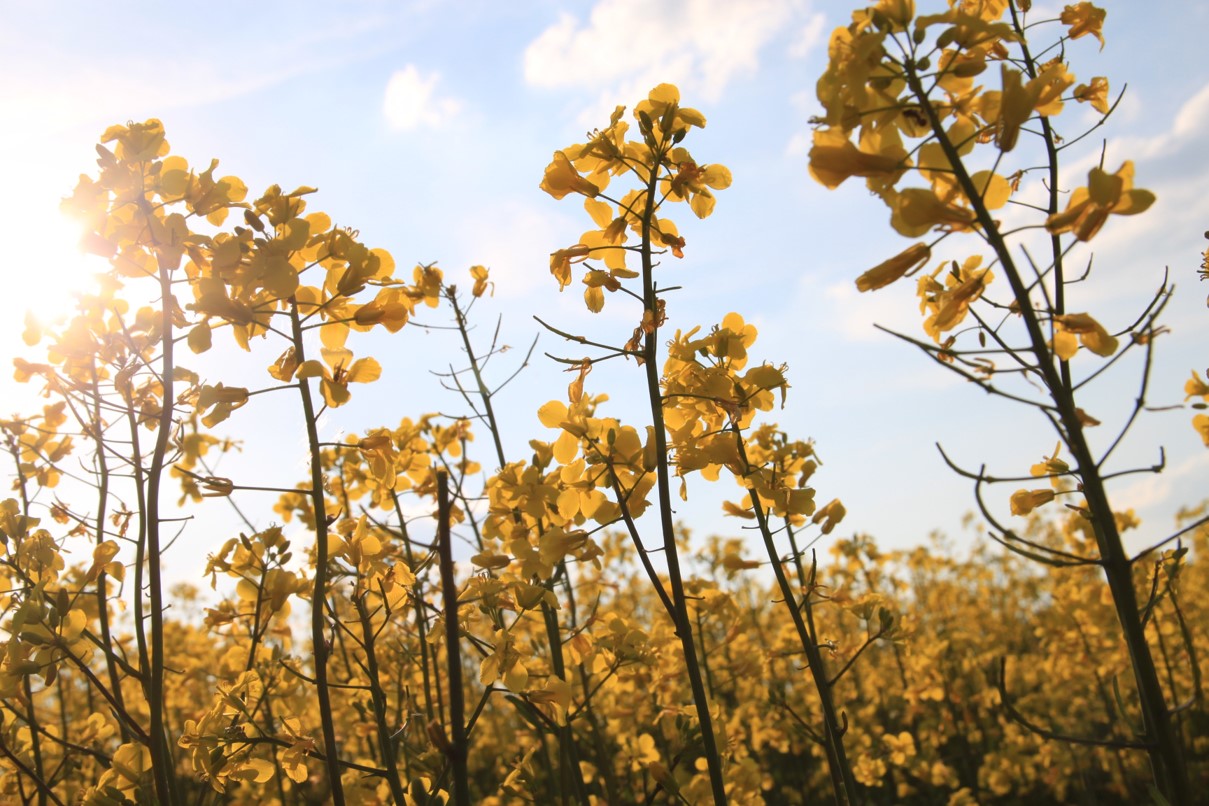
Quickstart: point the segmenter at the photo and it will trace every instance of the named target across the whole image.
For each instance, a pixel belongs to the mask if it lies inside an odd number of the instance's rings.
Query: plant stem
[[[476,390],[483,403],[483,417],[492,436],[499,469],[506,465],[506,457],[502,444],[499,425],[492,401],[493,393],[484,380],[480,364],[469,337],[467,320],[460,306],[456,293],[450,288],[446,294],[454,311],[456,322],[476,385]],[[569,724],[559,727],[560,769],[563,775],[570,777],[572,786],[580,803],[587,804],[586,786],[580,766],[572,729]],[[568,682],[557,614],[552,606],[543,599],[540,605],[550,649],[552,669],[559,678]],[[565,561],[560,561],[557,568],[566,575]],[[542,583],[549,590],[553,589],[553,581],[547,580]],[[512,516],[519,521],[521,515],[515,511]]]
[[[98,507],[95,519],[95,542],[99,548],[105,541],[105,526],[110,478],[102,427],[102,420],[100,408],[101,398],[95,363],[92,367],[92,395],[94,406],[89,427],[95,442],[98,482]],[[96,579],[96,595],[102,642],[107,647],[113,647],[109,619],[107,574],[102,570]],[[118,703],[124,708],[121,682],[113,655],[106,651],[105,657],[110,686]],[[129,741],[129,733],[124,723],[119,720],[119,727],[123,741]]]
[[[721,757],[714,732],[708,699],[699,665],[688,613],[672,514],[667,439],[663,410],[663,401],[658,363],[658,334],[660,307],[653,277],[652,226],[656,207],[656,191],[663,152],[652,149],[654,157],[647,182],[641,233],[641,244],[644,320],[650,316],[650,322],[644,335],[643,360],[655,442],[659,512],[673,608],[670,614],[683,650],[686,669],[699,721],[714,802],[719,806],[727,803]]]
[[[165,607],[162,579],[162,562],[160,496],[173,425],[175,409],[174,374],[175,370],[173,309],[175,305],[171,284],[171,273],[168,267],[157,261],[160,298],[160,329],[159,339],[161,351],[159,378],[162,390],[155,442],[147,475],[146,518],[148,592],[151,628],[149,653],[151,666],[147,680],[148,704],[150,715],[150,750],[156,794],[161,803],[178,803],[176,796],[175,767],[164,717],[164,666],[165,658],[163,614]]]
[[[807,659],[807,666],[820,701],[824,719],[824,744],[834,797],[837,803],[858,804],[859,800],[851,770],[843,744],[842,737],[845,729],[840,723],[832,694],[832,687],[828,682],[826,668],[815,637],[803,619],[802,609],[791,586],[775,546],[764,508],[755,489],[749,489],[749,495],[763,541],[781,594]],[[742,436],[736,429],[735,433],[741,462],[747,467],[748,461]],[[807,588],[803,594],[808,601],[811,591]]]
[[[1003,267],[1023,318],[1038,373],[1058,411],[1061,437],[1073,456],[1106,577],[1131,660],[1146,727],[1147,746],[1156,785],[1171,803],[1190,803],[1190,791],[1179,740],[1173,726],[1162,687],[1138,611],[1138,602],[1132,579],[1132,564],[1124,548],[1101,474],[1087,440],[1070,385],[1065,383],[1055,365],[1038,317],[1021,276],[997,224],[945,130],[914,69],[907,70],[907,81],[921,106],[964,194],[971,204],[984,235]]]
[[[364,595],[354,597],[354,603],[357,610],[362,632],[362,640],[366,656],[366,668],[370,688],[381,766],[386,770],[386,778],[393,798],[396,803],[404,803],[406,799],[405,793],[399,776],[391,740],[391,733],[386,722],[387,704],[386,696],[381,684],[380,674],[375,645],[375,633]]]
[[[342,784],[339,758],[330,693],[327,667],[330,648],[327,643],[325,610],[328,569],[328,551],[329,525],[326,510],[322,460],[320,453],[316,415],[309,379],[304,378],[297,381],[301,399],[309,446],[311,481],[310,493],[316,537],[315,550],[315,576],[312,592],[311,627],[315,680],[324,744],[325,759],[333,803],[337,806],[344,806],[345,800]],[[300,364],[305,359],[301,322],[297,302],[292,296],[289,300],[293,347]]]
[[[440,559],[440,573],[444,600],[446,649],[449,684],[451,736],[448,754],[453,768],[454,803],[458,806],[470,806],[467,760],[467,747],[464,715],[465,711],[460,652],[460,636],[458,617],[457,589],[453,566],[450,521],[450,505],[447,474],[442,469],[436,472],[438,499],[438,539]]]

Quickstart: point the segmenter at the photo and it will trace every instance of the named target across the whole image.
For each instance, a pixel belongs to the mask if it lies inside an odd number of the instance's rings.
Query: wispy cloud
[[[825,17],[820,13],[815,13],[810,16],[806,22],[800,29],[789,47],[788,54],[791,58],[803,59],[810,55],[822,40],[824,35]]]
[[[169,59],[139,51],[105,52],[100,44],[87,48],[60,49],[52,67],[34,71],[21,70],[21,81],[5,75],[4,108],[0,112],[0,119],[37,122],[37,126],[6,126],[0,134],[0,143],[43,140],[47,135],[102,118],[111,123],[135,117],[164,114],[168,110],[214,104],[272,88],[297,77],[329,72],[341,65],[367,58],[394,44],[367,37],[385,27],[382,17],[364,14],[302,32],[256,41],[256,66],[250,69],[246,61],[215,58],[211,51],[184,49]],[[16,69],[23,52],[19,47],[0,62],[0,75]],[[11,38],[0,40],[6,47],[15,46]],[[229,46],[239,50],[245,43],[237,41]]]
[[[715,102],[735,79],[756,74],[760,53],[770,42],[803,16],[803,4],[794,0],[750,0],[741,4],[722,0],[677,0],[655,4],[636,0],[598,0],[585,21],[566,12],[534,40],[524,53],[524,77],[531,86],[554,88],[577,88],[598,91],[598,100],[585,114],[589,123],[623,99],[631,101],[662,81],[675,83],[691,96]],[[816,14],[806,22],[803,37],[809,40],[811,26],[822,28]]]
[[[436,90],[441,76],[435,71],[424,74],[414,65],[408,65],[394,72],[387,83],[383,100],[383,113],[390,127],[399,131],[410,131],[422,127],[440,127],[444,125],[461,111],[463,104],[457,98],[440,96]]]

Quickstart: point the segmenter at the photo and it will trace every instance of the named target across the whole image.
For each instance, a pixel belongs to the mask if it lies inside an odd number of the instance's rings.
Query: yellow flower
[[[1206,447],[1209,447],[1209,416],[1203,414],[1199,414],[1193,417],[1192,423],[1194,428],[1200,435]]]
[[[1083,346],[1102,357],[1108,357],[1114,354],[1118,346],[1118,340],[1109,334],[1096,320],[1086,313],[1079,313],[1053,317],[1061,330],[1067,333],[1076,334]],[[1055,342],[1055,352],[1064,360],[1068,360],[1075,351],[1068,346],[1062,346],[1065,342],[1060,343],[1056,337]]]
[[[1198,396],[1202,397],[1209,403],[1209,383],[1198,377],[1194,370],[1190,379],[1185,384],[1184,390],[1186,394],[1186,400],[1190,398]]]
[[[923,188],[907,188],[889,200],[892,209],[891,224],[898,233],[907,237],[920,237],[935,227],[959,231],[969,229],[976,219],[975,213],[969,208],[943,201],[931,190]]]
[[[481,297],[492,284],[488,279],[489,271],[486,267],[479,265],[470,267],[470,273],[474,283],[472,294],[475,297]]]
[[[664,83],[655,87],[650,91],[646,100],[640,101],[635,107],[634,116],[641,121],[644,115],[648,116],[655,128],[667,135],[673,135],[684,132],[692,125],[702,129],[706,123],[705,118],[697,109],[679,107],[680,95],[679,90],[675,85]]]
[[[858,782],[867,786],[876,786],[881,783],[887,772],[885,762],[879,758],[874,758],[867,755],[860,755],[853,767],[853,776]]]
[[[1051,477],[1051,484],[1057,490],[1060,483],[1060,476],[1070,471],[1069,463],[1057,458],[1061,448],[1061,442],[1057,442],[1052,456],[1045,457],[1042,462],[1030,466],[1030,475],[1037,477],[1047,476]]]
[[[1001,66],[1002,91],[996,137],[1000,150],[1006,152],[1014,149],[1020,128],[1035,113],[1045,116],[1056,115],[1062,111],[1061,93],[1073,83],[1074,79],[1059,60],[1046,65],[1038,76],[1023,84],[1022,72],[1010,68],[1005,64]]]
[[[903,731],[896,736],[888,734],[883,735],[882,739],[887,746],[890,756],[891,763],[897,766],[904,766],[908,760],[916,755],[916,746],[911,733]]]
[[[1072,194],[1067,208],[1064,212],[1052,215],[1046,220],[1046,228],[1052,234],[1072,232],[1078,240],[1088,241],[1098,232],[1110,214],[1131,215],[1143,212],[1151,206],[1155,200],[1154,194],[1146,190],[1133,188],[1134,164],[1127,160],[1115,174],[1110,174],[1098,167],[1090,170],[1088,186],[1076,189]]]
[[[640,770],[651,764],[660,760],[660,755],[654,739],[650,734],[643,733],[636,737],[627,736],[624,742],[627,754],[630,759],[630,768],[635,771]]]
[[[560,283],[560,290],[571,283],[571,263],[582,261],[589,253],[589,246],[578,244],[567,249],[560,249],[551,254],[550,271]]]
[[[809,171],[812,177],[829,189],[835,189],[851,176],[867,177],[889,177],[892,185],[907,168],[906,152],[900,146],[885,153],[872,153],[858,149],[840,128],[818,129],[814,135],[814,144],[809,153]]]
[[[839,499],[834,499],[815,512],[811,522],[815,524],[822,523],[821,534],[830,534],[843,518],[846,514],[846,509]]]
[[[1034,509],[1052,501],[1055,497],[1055,491],[1051,489],[1027,490],[1022,489],[1015,492],[1010,498],[1011,514],[1016,515],[1027,515]]]
[[[1091,103],[1092,107],[1102,114],[1107,114],[1109,110],[1108,98],[1109,84],[1107,78],[1097,76],[1092,79],[1089,85],[1079,84],[1073,92],[1075,99],[1079,102]]]
[[[168,153],[169,149],[162,123],[157,119],[152,118],[142,123],[131,123],[127,125],[115,125],[108,128],[101,137],[101,142],[106,143],[117,140],[115,152],[117,159],[129,162],[149,162]]]
[[[1095,36],[1100,42],[1102,50],[1104,43],[1102,29],[1106,14],[1105,10],[1097,7],[1089,2],[1080,2],[1065,7],[1059,18],[1062,23],[1069,26],[1069,35],[1071,39],[1077,39],[1088,34]]]
[[[721,190],[730,186],[732,179],[729,169],[719,164],[699,166],[691,159],[685,159],[677,164],[675,176],[662,184],[669,199],[675,202],[688,197],[690,207],[699,218],[706,218],[712,211],[715,201],[710,189]]]
[[[752,560],[745,560],[737,553],[725,553],[719,563],[731,576],[738,571],[756,568],[760,567],[760,562]]]
[[[875,11],[885,16],[885,18],[893,24],[892,30],[897,31],[904,30],[908,24],[915,16],[914,0],[879,0]]]
[[[560,200],[570,193],[574,192],[593,198],[599,194],[600,189],[597,185],[581,176],[563,151],[555,151],[551,162],[547,167],[540,188],[556,199]]]
[[[995,279],[990,269],[979,268],[981,257],[973,256],[960,266],[953,262],[953,269],[946,274],[944,287],[934,276],[920,278],[917,292],[921,299],[921,311],[926,310],[933,312],[924,322],[924,330],[939,343],[942,333],[953,329],[965,319],[971,304],[980,298],[985,289]]]
[[[904,276],[911,274],[931,257],[930,247],[923,243],[916,243],[898,255],[870,269],[857,278],[856,283],[858,290],[862,292],[879,289],[892,283]]]

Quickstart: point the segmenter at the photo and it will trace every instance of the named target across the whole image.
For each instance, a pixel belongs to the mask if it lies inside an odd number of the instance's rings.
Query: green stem
[[[146,542],[147,526],[145,517],[139,517],[137,525],[134,572],[134,608],[133,623],[139,662],[139,681],[145,697],[149,696],[148,679],[150,667],[150,656],[148,648],[144,615],[144,583],[146,560]],[[131,437],[131,463],[134,479],[137,510],[141,515],[147,512],[145,476],[143,465],[143,457],[140,444],[138,419],[133,406],[133,400],[127,397],[127,416]]]
[[[406,797],[399,775],[396,763],[396,754],[391,742],[391,734],[386,721],[388,703],[381,682],[375,646],[376,635],[363,594],[354,598],[354,603],[357,610],[362,632],[362,641],[366,656],[366,667],[370,689],[381,765],[386,770],[386,778],[395,803],[405,803]]]
[[[651,319],[644,335],[643,360],[655,441],[660,522],[663,536],[663,545],[673,606],[671,616],[682,647],[686,668],[702,735],[702,742],[715,804],[720,806],[727,803],[721,757],[714,732],[708,699],[697,657],[691,625],[689,619],[672,514],[667,440],[658,359],[659,300],[653,279],[652,228],[656,207],[655,198],[664,151],[652,149],[654,157],[647,180],[641,231],[641,244],[644,321],[648,315]]]
[[[95,542],[99,548],[105,541],[105,524],[110,477],[102,428],[102,421],[100,408],[101,398],[95,363],[92,367],[92,384],[93,412],[89,427],[95,442],[98,482],[98,507],[95,519]],[[108,649],[113,646],[109,620],[107,575],[101,570],[96,579],[96,595],[102,642]],[[105,657],[110,686],[118,703],[124,708],[121,681],[112,652],[106,652]],[[125,724],[119,721],[119,727],[123,742],[129,741],[130,736]]]
[[[329,524],[326,509],[322,460],[319,443],[316,413],[309,379],[298,379],[309,448],[311,477],[310,494],[316,535],[315,562],[315,577],[312,590],[311,636],[314,658],[314,672],[324,744],[324,753],[334,806],[344,806],[345,802],[328,678],[328,659],[330,652],[326,637],[326,594],[328,579]],[[293,348],[300,364],[305,360],[301,321],[297,301],[292,296],[289,300],[289,312],[292,329]]]
[[[23,692],[26,709],[24,716],[30,731],[30,748],[34,763],[33,778],[38,784],[38,797],[40,806],[46,806],[46,797],[45,770],[44,770],[39,733],[39,724],[37,718],[30,677],[26,674],[22,679]],[[27,519],[31,517],[30,502],[25,477],[21,469],[20,453],[15,440],[9,435],[8,447],[16,466],[16,485],[19,491],[22,503],[22,515]]]
[[[1059,212],[1061,191],[1059,181],[1059,164],[1057,146],[1052,128],[1048,116],[1039,116],[1042,138],[1046,148],[1048,177],[1048,214],[1053,215]],[[1064,261],[1060,235],[1054,233],[1050,238],[1050,247],[1053,258],[1054,280],[1054,314],[1061,315],[1066,314]],[[1009,7],[1014,27],[1020,38],[1020,45],[1026,70],[1030,78],[1035,78],[1037,74],[1035,62],[1028,47],[1026,33],[1019,20],[1015,2],[1010,2]],[[1071,388],[1072,383],[1069,362],[1064,360],[1059,363],[1059,371],[1064,387]]]
[[[29,675],[25,675],[23,679],[23,692],[26,703],[26,711],[24,718],[29,728],[31,753],[34,764],[34,779],[38,784],[38,798],[39,806],[44,806],[47,802],[47,794],[50,790],[47,783],[39,733],[41,729],[38,719]]]
[[[505,455],[492,402],[493,393],[487,386],[483,378],[479,364],[468,334],[467,321],[458,301],[456,294],[450,289],[447,295],[455,314],[456,322],[476,385],[478,393],[484,405],[484,413],[493,441],[500,469],[505,465]]]
[[[465,709],[461,666],[457,592],[453,566],[450,521],[450,505],[447,474],[439,469],[437,473],[438,511],[438,536],[441,581],[444,601],[446,649],[449,685],[451,735],[448,753],[453,769],[454,803],[458,806],[470,806],[467,760],[467,747],[464,714]]]
[[[156,794],[161,803],[176,803],[175,767],[164,717],[164,669],[165,657],[163,613],[165,606],[162,578],[161,513],[161,488],[171,437],[175,407],[174,376],[175,370],[172,280],[169,268],[157,260],[160,297],[160,344],[161,352],[159,378],[162,389],[155,442],[147,474],[146,519],[148,592],[150,611],[150,672],[147,678],[148,704],[150,715],[150,750]]]
[[[492,401],[493,393],[484,380],[479,362],[469,337],[467,322],[456,295],[450,288],[446,294],[454,311],[456,322],[476,385],[476,390],[483,403],[485,420],[492,437],[499,469],[504,468],[506,461],[499,426]],[[559,726],[560,768],[564,776],[569,776],[578,801],[583,804],[588,803],[586,788],[571,725]],[[561,679],[567,680],[561,637],[556,611],[543,599],[540,605],[550,648],[553,672]],[[566,574],[565,561],[560,561],[559,570]],[[547,589],[553,589],[553,583],[548,580],[543,583]],[[519,513],[514,512],[514,518],[520,519]]]
[[[907,83],[920,104],[966,198],[971,202],[979,227],[1003,267],[1022,316],[1036,364],[1036,370],[1055,405],[1061,426],[1059,433],[1074,459],[1105,575],[1130,657],[1143,714],[1153,777],[1160,791],[1173,803],[1188,803],[1191,797],[1183,756],[1139,613],[1137,597],[1132,578],[1132,563],[1124,548],[1097,462],[1087,440],[1071,386],[1065,383],[1054,362],[1026,286],[1000,230],[944,128],[915,71],[908,64]]]
[[[423,575],[416,573],[411,596],[415,612],[418,641],[420,649],[425,711],[426,718],[430,723],[434,718],[434,701],[433,684],[430,678],[430,661],[427,637],[427,617],[425,611],[423,584]],[[413,550],[404,516],[397,492],[392,492],[392,499],[399,522],[408,566],[414,573],[417,569]]]
[[[803,608],[792,588],[776,549],[766,513],[757,493],[753,487],[749,492],[753,512],[783,600],[807,659],[807,667],[819,698],[824,719],[824,747],[836,803],[858,804],[859,800],[852,773],[841,738],[846,729],[840,722],[834,702],[832,687],[828,682],[826,668],[815,637],[813,625],[808,626],[803,616]],[[735,434],[740,460],[744,466],[750,466],[742,436],[736,428]],[[805,586],[805,608],[809,616],[809,587]]]

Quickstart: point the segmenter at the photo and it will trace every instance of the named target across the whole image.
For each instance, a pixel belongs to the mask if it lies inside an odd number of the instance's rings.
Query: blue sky
[[[964,462],[1015,475],[1053,449],[1054,436],[1025,411],[986,397],[872,326],[876,321],[915,335],[921,332],[911,283],[857,296],[852,279],[908,245],[888,225],[888,212],[855,181],[830,193],[807,177],[805,155],[828,32],[850,14],[847,3],[794,0],[401,3],[377,2],[151,3],[0,3],[0,220],[5,232],[6,293],[0,299],[0,334],[7,355],[31,353],[19,342],[24,309],[52,320],[92,269],[74,253],[56,207],[81,173],[93,171],[93,144],[109,124],[152,117],[163,119],[173,151],[201,164],[216,156],[255,193],[269,184],[318,186],[312,205],[393,253],[400,266],[436,261],[451,275],[479,263],[491,267],[497,295],[477,308],[483,339],[502,315],[503,340],[520,348],[539,331],[531,316],[597,333],[629,333],[633,313],[613,304],[591,321],[574,286],[562,295],[547,270],[549,252],[575,243],[589,219],[574,201],[555,202],[536,188],[551,154],[604,122],[615,103],[631,106],[660,81],[679,83],[684,103],[705,113],[710,125],[687,143],[699,162],[723,162],[735,176],[710,220],[676,219],[688,241],[685,259],[667,267],[685,287],[670,303],[670,327],[710,326],[733,309],[761,328],[756,357],[790,364],[790,403],[774,416],[794,437],[814,437],[825,465],[816,478],[821,498],[842,497],[850,514],[837,533],[868,532],[890,547],[915,544],[936,527],[954,534],[973,503],[968,485],[945,469],[933,445],[939,441]],[[1117,114],[1069,164],[1072,185],[1099,156],[1099,135],[1108,138],[1107,166],[1134,158],[1138,183],[1160,199],[1146,216],[1112,221],[1095,242],[1096,273],[1077,304],[1121,328],[1169,266],[1177,287],[1151,388],[1151,405],[1178,404],[1189,370],[1205,368],[1206,289],[1195,282],[1209,220],[1209,91],[1203,49],[1209,6],[1167,0],[1153,3],[1110,3],[1104,49],[1088,37],[1067,51],[1079,80],[1106,74],[1113,88],[1130,85]],[[385,376],[324,424],[330,434],[462,407],[427,371],[461,363],[449,333],[416,329],[368,349],[382,360]],[[1187,410],[1146,416],[1123,456],[1150,464],[1165,445],[1169,471],[1158,477],[1128,477],[1113,489],[1120,506],[1135,506],[1149,525],[1139,544],[1159,536],[1177,506],[1205,496],[1209,454],[1191,432]],[[289,485],[300,476],[300,438],[269,404],[256,403],[232,419],[233,430],[249,437],[246,456],[227,470]],[[530,437],[554,438],[536,422],[536,406],[564,393],[568,378],[540,356],[502,400],[509,454],[523,459]],[[713,489],[698,484],[680,514],[700,533],[736,533],[741,524],[721,518],[718,504],[737,489],[725,481]],[[632,367],[593,373],[588,388],[611,393],[610,413],[641,423],[640,386]],[[1136,389],[1132,368],[1090,391],[1107,426]],[[545,334],[537,350],[579,358],[580,353]],[[29,400],[5,375],[0,391],[13,409]],[[181,551],[202,556],[220,540],[198,537]],[[277,354],[267,351],[247,361],[249,381]],[[1060,118],[1071,131],[1092,115],[1080,107]],[[1060,5],[1035,3],[1033,19],[1055,16]],[[220,365],[197,362],[216,381]]]

